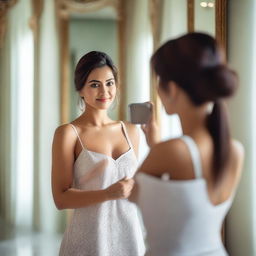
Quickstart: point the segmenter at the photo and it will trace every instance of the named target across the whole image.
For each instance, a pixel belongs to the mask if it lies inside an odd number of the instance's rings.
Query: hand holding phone
[[[147,102],[143,103],[135,103],[129,104],[130,115],[130,119],[131,123],[136,124],[147,124],[149,121],[152,115],[152,107],[151,103]]]

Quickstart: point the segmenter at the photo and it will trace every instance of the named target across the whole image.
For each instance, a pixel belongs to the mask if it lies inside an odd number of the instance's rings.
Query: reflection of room
[[[59,242],[66,224],[66,212],[57,211],[52,199],[51,188],[51,143],[55,128],[63,122],[63,112],[68,113],[65,123],[74,118],[78,112],[76,93],[73,88],[72,70],[82,54],[93,49],[107,52],[119,67],[122,77],[120,85],[122,95],[120,104],[112,113],[113,117],[128,119],[127,105],[132,102],[141,102],[151,99],[157,100],[152,93],[152,78],[149,65],[149,60],[154,48],[168,39],[187,32],[189,23],[193,22],[194,30],[207,32],[213,35],[219,30],[223,31],[226,24],[227,50],[228,62],[238,72],[240,79],[240,88],[235,98],[227,104],[232,114],[230,118],[233,136],[243,143],[247,154],[242,181],[235,201],[226,221],[225,230],[226,246],[231,256],[256,255],[256,233],[255,152],[256,146],[255,125],[255,81],[256,55],[254,49],[256,34],[256,5],[254,0],[242,1],[236,0],[228,2],[227,8],[220,5],[227,1],[215,0],[200,1],[196,0],[100,0],[95,2],[109,3],[110,2],[121,3],[122,17],[118,16],[115,8],[106,6],[85,12],[75,12],[71,14],[63,7],[57,12],[57,3],[75,3],[80,5],[84,2],[90,3],[95,1],[58,0],[54,1],[32,0],[0,1],[0,141],[2,147],[0,157],[0,255],[57,255]],[[178,136],[181,131],[176,117],[168,118],[160,105],[158,111],[163,137],[166,138]],[[67,24],[69,46],[65,49],[69,59],[64,61],[60,58],[67,55],[60,51],[62,43],[58,18],[60,13]],[[215,27],[221,17],[218,7],[225,11],[226,23],[222,23],[223,27]],[[64,93],[62,80],[63,70],[70,76],[66,80],[68,87]],[[142,136],[141,143],[141,161],[148,151]],[[189,14],[188,3],[193,3],[193,15]],[[10,4],[3,8],[4,2]],[[124,38],[120,37],[122,31]]]
[[[215,10],[214,5],[215,1],[207,1],[195,0],[195,30],[199,31],[206,32],[212,35],[215,35]]]
[[[77,100],[78,96],[74,89],[73,74],[74,68],[79,59],[87,52],[97,49],[101,51],[105,52],[111,56],[114,62],[118,67],[118,31],[117,16],[116,12],[112,9],[105,8],[97,12],[93,12],[81,15],[75,14],[70,18],[69,27],[69,34],[70,68],[70,79],[71,77],[70,86],[70,120],[73,120],[80,112],[78,107]],[[117,107],[111,113],[113,116],[113,118],[117,118]]]

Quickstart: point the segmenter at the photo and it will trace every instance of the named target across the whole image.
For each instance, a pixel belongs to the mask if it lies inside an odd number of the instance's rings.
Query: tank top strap
[[[74,125],[70,123],[70,124],[75,132],[80,143],[83,149],[85,148],[81,140],[77,130],[75,126]]]
[[[202,178],[202,174],[201,159],[199,150],[197,145],[193,139],[190,136],[184,135],[179,139],[182,139],[187,146],[191,155],[193,165],[195,176],[196,179],[201,178]]]
[[[122,122],[124,121],[120,121],[122,128],[124,132],[124,134],[130,148],[134,148],[133,147],[128,134],[127,131],[125,124]]]

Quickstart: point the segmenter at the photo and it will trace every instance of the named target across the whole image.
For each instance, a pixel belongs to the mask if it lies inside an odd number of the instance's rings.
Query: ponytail
[[[217,100],[214,104],[212,112],[208,117],[207,122],[207,127],[212,138],[214,143],[214,149],[213,164],[212,164],[214,179],[216,183],[218,182],[220,177],[221,177],[225,167],[229,159],[230,153],[230,136],[229,127],[226,108],[222,100]]]

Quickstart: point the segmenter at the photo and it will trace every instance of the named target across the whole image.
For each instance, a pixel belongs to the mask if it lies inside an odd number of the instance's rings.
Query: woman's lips
[[[104,102],[106,102],[110,100],[111,99],[104,98],[100,98],[102,99],[97,99],[97,101]]]

